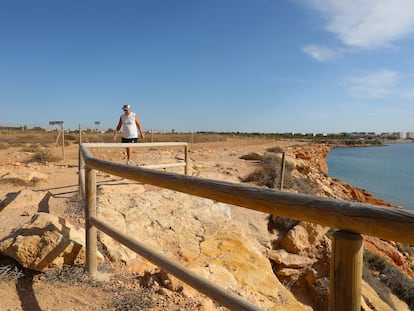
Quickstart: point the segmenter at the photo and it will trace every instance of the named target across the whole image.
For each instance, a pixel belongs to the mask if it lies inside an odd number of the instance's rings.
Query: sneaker
[[[128,165],[132,165],[134,163],[130,160],[128,160],[126,164]]]

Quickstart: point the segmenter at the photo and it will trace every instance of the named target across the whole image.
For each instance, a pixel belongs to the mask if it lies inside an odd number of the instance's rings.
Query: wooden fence
[[[92,157],[87,148],[91,144],[80,144],[80,161],[86,165],[85,199],[86,247],[87,251],[86,264],[87,270],[93,275],[97,273],[96,253],[97,249],[97,229],[104,232],[150,261],[231,310],[261,310],[258,307],[197,276],[192,272],[147,248],[139,242],[124,235],[96,217],[96,191],[95,170],[97,170],[132,180],[213,200],[296,220],[310,222],[338,229],[334,234],[331,260],[329,305],[331,311],[346,310],[359,311],[361,303],[361,288],[363,243],[362,234],[414,245],[414,215],[411,211],[301,194],[297,194],[227,182],[207,179],[140,167],[135,167],[111,162]]]

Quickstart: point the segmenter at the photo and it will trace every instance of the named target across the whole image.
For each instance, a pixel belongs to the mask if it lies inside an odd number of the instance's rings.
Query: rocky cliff
[[[304,222],[300,222],[220,203],[146,185],[113,179],[105,174],[98,174],[98,216],[126,233],[216,283],[267,310],[327,310],[329,279],[329,267],[331,244],[329,237],[330,228]],[[0,204],[2,215],[10,218],[10,225],[2,231],[0,239],[0,252],[17,260],[28,268],[43,271],[53,266],[84,261],[83,220],[70,214],[68,218],[49,215],[54,211],[46,206],[54,199],[47,193],[25,189],[4,197]],[[327,175],[326,158],[332,146],[326,145],[295,145],[283,146],[290,169],[289,175],[292,179],[311,184],[307,189],[315,195],[389,206],[387,202],[376,199],[370,194]],[[257,161],[244,160],[242,155],[254,151],[260,156],[266,156],[269,146],[254,145],[241,147],[233,146],[216,155],[217,149],[209,147],[194,148],[190,153],[193,176],[240,182],[261,163]],[[381,276],[366,270],[362,291],[363,310],[410,310],[409,306],[388,288],[378,284]],[[99,239],[103,252],[99,259],[124,264],[129,271],[143,275],[154,274],[157,268],[131,251],[101,233]],[[372,253],[379,255],[409,278],[413,277],[413,254],[408,246],[403,252],[394,242],[365,237],[365,248]],[[184,287],[187,294],[202,301],[199,310],[217,310],[221,309],[178,280],[171,278],[169,290],[177,290]],[[159,156],[177,157],[176,150],[154,154],[152,158]],[[285,191],[300,191],[292,182],[292,187],[286,186]],[[102,158],[111,159],[112,154],[102,154]]]

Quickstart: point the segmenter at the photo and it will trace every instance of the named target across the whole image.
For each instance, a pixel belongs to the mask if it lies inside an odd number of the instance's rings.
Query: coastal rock
[[[282,267],[293,268],[303,268],[311,266],[317,261],[308,257],[290,253],[288,252],[284,249],[280,249],[278,250],[269,250],[268,253],[268,257],[275,263],[282,266]]]
[[[320,144],[316,144],[311,146],[310,148],[301,146],[302,147],[296,147],[290,148],[292,154],[294,158],[304,160],[308,162],[313,167],[323,174],[327,175],[328,171],[326,160],[327,155],[328,155],[331,148],[329,145]]]
[[[46,191],[35,191],[28,189],[23,189],[14,193],[9,193],[0,201],[0,205],[2,224],[0,227],[0,239],[15,229],[18,228],[27,222],[38,212],[44,210],[50,197],[50,193]],[[17,218],[16,215],[20,215]]]
[[[269,260],[260,250],[257,244],[251,242],[238,227],[231,222],[231,206],[206,199],[197,198],[177,192],[166,190],[152,190],[137,196],[132,193],[124,193],[118,196],[100,196],[98,202],[98,210],[111,209],[123,216],[126,223],[125,228],[128,235],[136,237],[140,242],[178,262],[217,284],[239,294],[254,303],[268,310],[308,310],[310,308],[298,302],[293,296],[278,280],[272,270]],[[130,270],[133,266],[142,271],[143,264],[141,259],[137,259],[130,264]],[[193,292],[190,288],[186,290]]]
[[[296,254],[300,254],[305,253],[312,248],[318,247],[325,235],[329,228],[320,226],[316,224],[305,222],[301,222],[293,228],[289,230],[282,242],[282,247],[289,252]]]
[[[64,219],[47,213],[36,213],[28,223],[22,226],[9,235],[0,240],[0,253],[6,256],[13,258],[24,267],[37,271],[43,271],[47,269],[52,265],[59,266],[66,264],[84,263],[85,259],[84,238],[85,235],[82,229],[75,228]],[[103,257],[100,255],[98,259],[102,261]]]
[[[132,251],[118,242],[113,239],[109,236],[99,231],[98,232],[98,238],[100,242],[104,245],[110,259],[115,262],[121,262],[125,264],[129,264],[137,257],[136,253]],[[118,229],[123,233],[126,233],[126,222],[124,216],[120,213],[111,209],[102,207],[98,211],[98,217],[103,219],[107,219],[111,226]]]

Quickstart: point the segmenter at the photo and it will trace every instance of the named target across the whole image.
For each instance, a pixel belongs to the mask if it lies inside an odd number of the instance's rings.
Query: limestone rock
[[[145,192],[145,188],[144,185],[137,183],[130,182],[130,183],[123,184],[122,187],[117,186],[103,185],[98,185],[97,188],[98,194],[99,196],[112,194],[113,195],[127,193],[132,193],[135,195],[139,195]]]
[[[133,237],[148,247],[156,250],[219,285],[241,295],[246,299],[268,310],[309,310],[309,308],[296,300],[292,294],[279,281],[274,274],[268,258],[260,251],[258,243],[252,243],[238,227],[232,222],[230,206],[210,200],[191,196],[174,191],[157,189],[137,195],[131,191],[118,196],[108,195],[102,195],[98,197],[98,212],[103,221],[112,221],[116,218],[117,226],[124,226],[126,234]],[[134,267],[140,271],[151,267],[142,263],[139,257],[130,264],[130,270]],[[110,246],[104,242],[106,248]]]
[[[308,257],[290,253],[283,249],[278,249],[280,250],[269,250],[268,253],[268,257],[277,264],[283,266],[281,267],[296,268],[301,268],[308,267],[315,263],[317,259],[313,259]]]
[[[311,223],[305,222],[301,222],[289,231],[286,235],[282,242],[282,246],[289,252],[297,254],[305,253],[307,251],[311,248],[317,247],[321,242],[324,236],[329,229],[328,227],[323,227],[319,225]]]
[[[129,249],[102,232],[98,231],[98,238],[105,246],[111,260],[118,262],[122,262],[128,264],[130,263],[137,257],[135,252],[134,252]],[[126,233],[126,223],[125,219],[122,214],[118,212],[111,209],[105,208],[100,208],[98,212],[98,216],[109,221],[110,225],[124,233]]]
[[[13,258],[23,266],[30,269],[38,271],[43,271],[52,265],[60,266],[66,264],[82,263],[85,259],[84,240],[85,235],[82,229],[77,229],[63,219],[53,215],[45,213],[38,213],[34,215],[30,221],[14,231],[9,235],[0,240],[0,253],[6,256]],[[103,260],[102,255],[98,255],[98,259]]]
[[[0,239],[11,232],[13,230],[21,226],[30,220],[31,217],[44,207],[50,197],[50,193],[46,191],[35,191],[27,189],[23,189],[18,192],[7,194],[0,202],[2,224],[0,228]],[[19,214],[19,218],[15,216]]]

